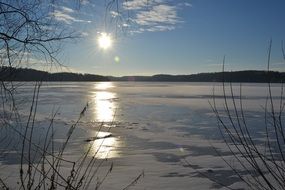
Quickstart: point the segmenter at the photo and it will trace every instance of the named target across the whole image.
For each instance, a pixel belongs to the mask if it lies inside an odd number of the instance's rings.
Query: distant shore
[[[80,81],[87,82],[110,81],[132,81],[155,82],[235,82],[258,83],[264,83],[268,82],[277,83],[282,83],[285,79],[285,72],[269,71],[255,70],[251,70],[224,72],[203,73],[184,75],[179,75],[161,74],[150,76],[124,76],[120,77],[106,76],[91,74],[74,73],[68,72],[51,73],[44,71],[37,70],[28,68],[18,68],[2,67],[0,70],[0,80],[3,81],[59,81],[64,81],[75,82]]]

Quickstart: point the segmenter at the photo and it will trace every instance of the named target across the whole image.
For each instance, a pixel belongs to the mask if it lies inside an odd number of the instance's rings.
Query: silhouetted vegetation
[[[262,108],[264,117],[263,120],[263,124],[250,123],[247,114],[250,110],[246,110],[244,100],[242,97],[242,84],[240,84],[239,93],[234,92],[232,83],[222,83],[223,104],[223,108],[218,108],[215,92],[213,92],[213,100],[210,104],[218,122],[218,128],[226,146],[231,153],[232,157],[230,161],[226,156],[220,155],[222,159],[227,165],[228,167],[247,189],[285,189],[285,179],[284,175],[285,169],[285,157],[284,153],[285,147],[284,116],[284,83],[280,84],[280,96],[274,97],[272,82],[281,81],[284,76],[284,73],[272,72],[270,69],[271,53],[272,41],[270,41],[268,54],[267,67],[268,76],[267,74],[254,73],[262,79],[262,77],[267,76],[267,97]],[[253,132],[257,126],[258,132],[263,136],[257,137]],[[285,56],[283,42],[282,44],[282,53],[285,61]],[[223,63],[223,70],[224,72],[225,57]],[[223,77],[227,78],[227,72]],[[229,189],[234,189],[230,187],[226,187]],[[232,75],[233,79],[236,75]]]
[[[203,73],[188,75],[172,75],[162,74],[150,76],[128,76],[118,77],[97,75],[93,74],[71,73],[67,72],[53,73],[46,72],[33,69],[24,68],[20,68],[2,67],[0,70],[0,80],[5,81],[129,81],[162,82],[240,82],[267,83],[269,79],[273,83],[280,83],[285,80],[285,72],[267,71],[248,70],[244,71],[220,72],[210,73]]]
[[[62,66],[57,59],[58,54],[62,48],[62,44],[68,40],[73,41],[82,35],[74,31],[68,24],[64,24],[59,20],[54,18],[55,8],[65,1],[46,0],[42,1],[32,0],[6,0],[0,2],[0,107],[0,122],[1,144],[5,144],[5,148],[0,150],[1,165],[0,188],[5,190],[14,189],[48,189],[52,190],[59,189],[73,190],[84,189],[88,189],[91,185],[93,189],[99,189],[113,168],[113,163],[105,172],[100,169],[107,159],[97,159],[98,148],[95,153],[90,154],[92,146],[95,142],[89,142],[86,150],[75,160],[66,157],[66,150],[71,140],[73,132],[78,126],[88,107],[88,104],[83,108],[76,120],[69,125],[65,138],[62,139],[60,146],[54,146],[57,144],[55,134],[54,124],[58,111],[51,110],[52,114],[47,123],[42,126],[44,130],[43,135],[40,139],[35,132],[41,127],[37,122],[39,118],[37,114],[38,107],[41,102],[39,99],[40,89],[42,81],[105,81],[109,79],[98,75],[67,73],[51,73],[29,69],[21,68],[26,65],[32,64],[36,63],[41,66]],[[31,99],[20,100],[14,95],[18,93],[18,87],[25,84],[19,83],[13,81],[37,81],[31,91]],[[6,165],[2,165],[2,160],[6,153],[15,153],[15,157],[20,160],[15,170]],[[106,3],[106,10],[111,11],[113,3],[119,5],[117,0]],[[80,8],[81,0],[74,0],[71,4],[75,6],[75,9]],[[15,175],[11,176],[9,172],[5,172],[3,168],[8,168],[6,171],[12,171]],[[26,108],[28,111],[24,114],[18,110]],[[99,132],[103,125],[99,125]]]
[[[50,73],[48,72],[31,69],[16,68],[2,67],[0,70],[0,80],[3,81],[109,81],[109,79],[108,78],[103,76],[90,74],[72,73],[65,72],[57,73]]]
[[[173,82],[250,82],[263,83],[267,83],[269,78],[270,78],[270,82],[277,83],[284,81],[285,77],[285,72],[265,71],[251,70],[247,70],[245,71],[220,72],[210,73],[203,73],[187,75],[169,75],[163,74],[151,76],[147,77],[148,76],[135,76],[113,77],[108,77],[113,81],[155,81],[166,82],[164,81]]]

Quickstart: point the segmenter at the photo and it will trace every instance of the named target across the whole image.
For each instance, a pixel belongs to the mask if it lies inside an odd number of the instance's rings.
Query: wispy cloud
[[[87,32],[81,32],[80,35],[81,33],[81,37],[85,37],[89,36],[89,33]]]
[[[153,32],[162,31],[160,32],[164,31],[168,31],[176,29],[175,28],[175,26],[168,26],[156,25],[158,26],[153,26],[147,29],[144,30],[146,31]]]
[[[179,22],[179,19],[176,12],[176,7],[167,5],[159,5],[152,7],[152,9],[148,11],[143,11],[139,12],[136,16],[136,21],[139,25],[154,26],[157,24],[168,24],[173,25]]]
[[[115,11],[110,11],[111,16],[114,18],[118,17],[119,15],[120,17],[120,13],[119,13]]]
[[[178,4],[181,6],[192,7],[192,4],[188,2],[186,2]]]
[[[123,7],[128,10],[135,10],[144,9],[144,8],[153,6],[157,4],[162,3],[162,0],[129,0],[131,1],[127,1],[123,3]]]
[[[188,7],[192,4],[183,2],[184,3],[169,3],[169,1],[163,0],[131,0],[133,1],[128,1],[123,4],[123,6],[126,10],[134,12],[134,16],[132,19],[133,22],[138,25],[138,29],[134,32],[140,33],[146,31],[153,32],[174,30],[177,24],[183,22],[181,18],[178,15],[178,10],[182,7]]]
[[[70,8],[63,6],[61,8],[64,12],[69,13],[74,13],[74,10]]]
[[[80,22],[91,23],[91,21],[87,20],[78,19],[74,16],[72,15],[76,12],[72,9],[64,6],[60,7],[59,8],[59,9],[53,11],[50,15],[54,17],[55,20],[63,22],[67,24],[72,24],[74,22]]]

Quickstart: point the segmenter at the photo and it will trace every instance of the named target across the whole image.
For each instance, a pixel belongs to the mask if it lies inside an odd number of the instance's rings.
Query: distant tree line
[[[146,77],[148,76],[135,76],[113,77],[109,77],[110,80],[115,81],[150,81],[173,82],[247,82],[262,83],[266,83],[269,81],[273,83],[279,83],[285,81],[285,74],[284,72],[266,71],[248,70],[246,71],[241,71],[223,72],[207,73],[203,73],[187,75],[168,75],[162,74]]]
[[[255,70],[239,71],[226,72],[204,73],[195,74],[187,75],[172,75],[162,74],[150,76],[124,76],[122,77],[104,76],[92,74],[86,74],[65,72],[53,73],[26,68],[0,67],[0,80],[5,81],[137,81],[156,82],[154,81],[163,82],[243,82],[262,83],[266,83],[269,81],[273,83],[280,83],[285,81],[285,72],[267,71],[259,71]]]
[[[108,77],[97,75],[91,74],[71,73],[67,72],[53,73],[31,69],[25,68],[23,68],[1,67],[3,68],[0,68],[0,80],[3,81],[109,81]]]

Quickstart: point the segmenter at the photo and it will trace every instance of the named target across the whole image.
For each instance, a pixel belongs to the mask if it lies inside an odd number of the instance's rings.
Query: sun
[[[100,48],[105,49],[103,50],[109,49],[112,45],[113,42],[112,39],[111,35],[109,35],[106,33],[100,33],[100,36],[98,37],[97,42]]]

